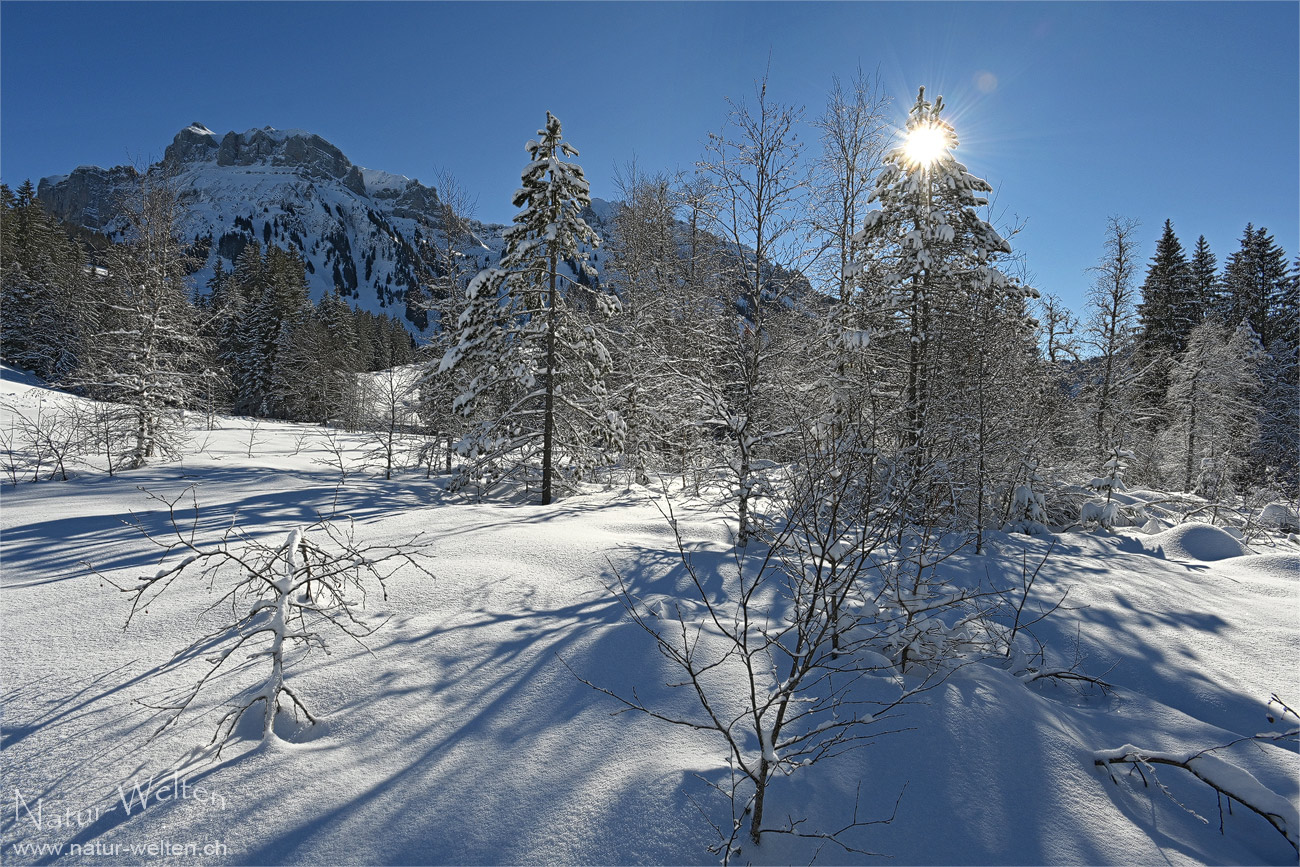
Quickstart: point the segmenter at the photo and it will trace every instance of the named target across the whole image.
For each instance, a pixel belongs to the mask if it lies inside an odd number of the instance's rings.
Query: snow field
[[[4,486],[1,496],[0,670],[4,681],[0,843],[5,863],[77,862],[72,854],[18,855],[14,844],[127,846],[155,840],[223,844],[227,852],[212,856],[115,859],[125,863],[716,863],[705,849],[713,837],[692,798],[717,822],[729,821],[728,807],[696,775],[723,780],[723,746],[706,734],[627,714],[569,672],[681,714],[692,711],[690,696],[663,684],[676,675],[604,587],[616,568],[636,594],[668,605],[688,591],[669,528],[646,490],[589,491],[549,507],[459,501],[415,471],[390,481],[360,472],[339,487],[337,473],[323,465],[318,428],[269,422],[258,425],[251,459],[248,420],[223,418],[211,433],[197,429],[185,460],[111,478],[85,469],[73,481]],[[1028,685],[992,663],[969,664],[902,713],[873,745],[775,782],[769,791],[769,826],[804,817],[813,831],[847,823],[858,795],[862,817],[888,817],[904,787],[895,822],[857,832],[851,842],[906,864],[1183,863],[1295,863],[1294,849],[1259,817],[1237,806],[1220,836],[1214,792],[1175,768],[1160,768],[1159,779],[1198,818],[1119,768],[1120,786],[1092,764],[1094,752],[1134,743],[1145,749],[1186,752],[1264,730],[1268,694],[1300,698],[1300,553],[1276,541],[1218,559],[1233,537],[1203,525],[1183,525],[1148,536],[1063,533],[1040,577],[1040,604],[1071,588],[1066,609],[1034,629],[1056,667],[1072,664],[1115,685],[1114,695],[1047,683]],[[194,484],[202,536],[230,523],[276,538],[324,513],[351,517],[363,542],[396,545],[423,533],[435,581],[412,571],[389,580],[387,601],[372,595],[366,617],[383,626],[362,646],[337,641],[287,669],[289,682],[323,722],[313,731],[278,723],[281,739],[259,748],[250,729],[216,760],[185,757],[207,741],[232,679],[150,744],[152,713],[133,702],[185,681],[182,672],[154,672],[215,620],[201,611],[215,596],[201,584],[177,585],[124,633],[127,598],[88,570],[87,562],[120,584],[154,570],[161,550],[121,523],[133,513],[155,535],[168,527],[146,491],[172,498]],[[674,505],[679,528],[704,575],[729,558],[725,518],[706,503],[679,498]],[[1295,805],[1300,762],[1289,747],[1247,745],[1219,754]],[[1033,564],[1050,544],[1046,538],[991,534],[995,555],[950,560],[954,581],[1019,570],[1022,549]],[[158,800],[125,816],[117,787],[159,778],[174,767],[209,799]],[[760,850],[746,846],[742,861],[807,864],[819,847],[769,835]],[[45,392],[5,378],[2,398],[22,405]],[[817,857],[825,863],[879,863],[831,845]],[[16,789],[31,807],[44,798],[43,828],[11,801]],[[361,435],[345,434],[359,456]]]

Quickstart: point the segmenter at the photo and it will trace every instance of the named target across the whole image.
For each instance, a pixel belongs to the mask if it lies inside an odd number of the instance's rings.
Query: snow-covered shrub
[[[192,671],[194,679],[156,702],[142,702],[164,714],[155,736],[174,724],[203,695],[226,688],[232,679],[243,686],[225,697],[229,708],[219,719],[211,742],[219,752],[230,741],[244,715],[259,707],[262,743],[272,740],[277,713],[287,705],[313,725],[317,721],[288,682],[289,652],[294,649],[326,651],[329,634],[359,641],[379,627],[362,621],[361,612],[371,591],[386,595],[385,580],[405,565],[425,571],[417,560],[422,548],[414,539],[403,545],[366,545],[356,542],[352,523],[338,524],[322,519],[308,526],[293,528],[277,542],[264,541],[232,526],[210,545],[195,541],[200,512],[191,487],[172,501],[150,493],[149,497],[167,506],[172,532],[170,540],[155,538],[140,526],[141,532],[166,551],[156,571],[121,589],[132,597],[127,627],[166,591],[191,592],[205,586],[220,594],[204,613],[218,616],[219,624],[176,653],[159,671]],[[183,527],[177,506],[188,493],[193,516]],[[296,655],[292,663],[301,663],[304,656]]]
[[[1258,518],[1258,522],[1261,526],[1286,532],[1300,532],[1300,520],[1293,509],[1284,502],[1274,501],[1264,506]]]
[[[1046,524],[1048,520],[1045,497],[1042,489],[1044,480],[1038,469],[1038,461],[1029,458],[1024,464],[1025,474],[1025,481],[1014,488],[1009,516],[1008,531],[1035,535],[1040,535],[1047,532]]]
[[[1114,495],[1126,491],[1123,474],[1133,456],[1130,450],[1114,447],[1111,456],[1103,466],[1104,475],[1091,479],[1086,486],[1099,494],[1104,493],[1106,498],[1090,500],[1082,505],[1080,511],[1080,523],[1085,526],[1094,526],[1102,529],[1111,530],[1118,526],[1125,526],[1129,523],[1125,518],[1121,504],[1114,499]]]

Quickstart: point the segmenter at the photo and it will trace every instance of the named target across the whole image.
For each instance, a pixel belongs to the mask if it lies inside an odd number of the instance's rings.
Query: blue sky
[[[689,168],[726,115],[725,97],[746,97],[770,60],[770,95],[806,107],[809,120],[821,111],[833,74],[849,80],[857,66],[880,72],[900,124],[919,84],[945,97],[962,143],[957,157],[996,187],[998,207],[1029,221],[1017,241],[1039,286],[1080,307],[1109,213],[1142,220],[1142,257],[1149,257],[1166,217],[1189,249],[1203,233],[1223,264],[1248,221],[1268,227],[1291,257],[1300,249],[1300,4],[1292,2],[1031,3],[848,2],[830,3],[107,3],[3,2],[0,6],[0,178],[12,185],[86,164],[111,165],[157,159],[178,130],[196,120],[219,132],[265,126],[308,129],[333,142],[356,164],[431,180],[435,167],[448,167],[479,197],[479,218],[508,222],[527,141],[552,110],[562,121],[598,196],[613,197],[612,170],[635,153],[642,168]]]

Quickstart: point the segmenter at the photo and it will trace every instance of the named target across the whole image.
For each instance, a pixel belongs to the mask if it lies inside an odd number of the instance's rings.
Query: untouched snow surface
[[[687,592],[669,528],[645,489],[592,490],[549,507],[460,501],[415,471],[390,481],[357,472],[342,485],[324,459],[320,428],[220,419],[214,432],[196,428],[186,459],[113,478],[87,470],[73,480],[3,487],[3,609],[0,644],[4,697],[0,837],[3,863],[716,863],[708,822],[730,822],[728,808],[704,782],[723,780],[725,751],[711,735],[627,714],[570,674],[637,693],[651,705],[688,710],[690,697],[663,685],[674,673],[603,587],[616,567],[640,595],[668,600]],[[1159,780],[1184,807],[1121,769],[1119,786],[1093,764],[1096,752],[1127,744],[1182,754],[1265,730],[1270,693],[1296,704],[1300,556],[1267,540],[1254,553],[1217,559],[1227,542],[1201,545],[1196,525],[1143,539],[1105,534],[1062,534],[1039,578],[1041,601],[1071,589],[1066,609],[1036,629],[1054,666],[1073,663],[1115,685],[1114,695],[1024,682],[992,663],[969,664],[912,707],[874,744],[771,785],[770,823],[806,817],[810,831],[847,824],[859,786],[861,818],[888,816],[902,791],[895,822],[863,829],[848,840],[903,864],[1295,863],[1295,849],[1259,816],[1238,807],[1220,823],[1213,791],[1175,768],[1160,768]],[[230,522],[277,539],[322,513],[351,517],[363,542],[399,543],[425,533],[435,580],[411,571],[390,579],[387,600],[372,595],[364,617],[380,627],[364,646],[335,642],[290,669],[291,684],[323,721],[313,729],[283,725],[269,746],[238,739],[217,759],[184,760],[211,737],[218,703],[212,700],[149,743],[156,720],[140,703],[161,691],[157,667],[199,635],[214,594],[199,582],[176,586],[125,632],[126,596],[95,576],[87,563],[120,583],[154,571],[160,551],[122,522],[135,517],[155,534],[167,530],[163,516],[140,489],[172,496],[196,484],[200,537],[209,538]],[[1294,806],[1300,762],[1287,747],[1247,745],[1217,754]],[[675,506],[681,532],[705,567],[727,556],[728,523],[707,503],[682,499]],[[993,556],[953,558],[953,575],[1018,574],[1022,550],[1033,564],[1048,548],[1047,538],[995,535]],[[881,863],[877,858],[770,836],[737,859],[762,863]],[[64,398],[5,373],[0,400],[21,407]],[[365,451],[362,434],[345,434],[355,458]],[[1143,545],[1158,538],[1166,556],[1154,558]]]

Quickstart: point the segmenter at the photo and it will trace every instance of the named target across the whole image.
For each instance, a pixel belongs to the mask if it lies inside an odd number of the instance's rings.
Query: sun
[[[948,143],[946,131],[940,126],[935,124],[925,124],[914,127],[907,135],[904,145],[904,153],[909,162],[922,167],[927,167],[940,160],[947,150]]]

